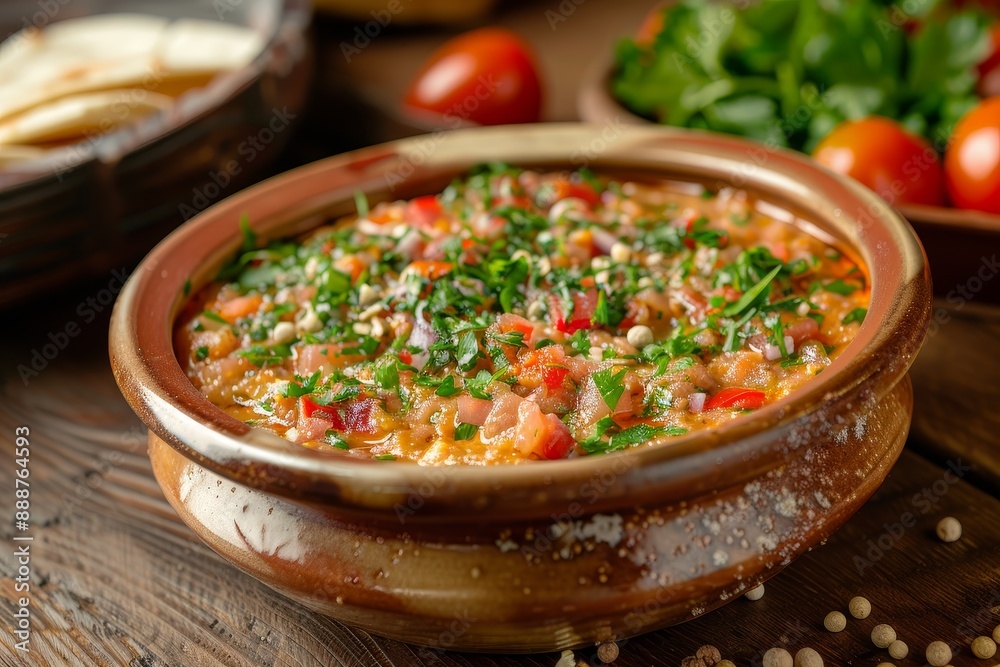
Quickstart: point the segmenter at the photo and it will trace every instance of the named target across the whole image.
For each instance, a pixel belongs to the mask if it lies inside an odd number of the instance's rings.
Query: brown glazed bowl
[[[403,140],[324,160],[261,183],[211,208],[164,239],[131,276],[116,305],[110,333],[111,361],[122,393],[151,430],[150,453],[156,478],[178,514],[206,543],[241,569],[308,607],[373,633],[413,643],[476,651],[529,652],[562,649],[622,638],[688,620],[726,603],[774,574],[841,526],[881,484],[903,447],[911,417],[911,385],[905,374],[925,336],[930,310],[930,284],[922,249],[908,225],[870,191],[781,150],[759,165],[747,159],[755,145],[724,136],[653,127],[617,130],[577,124],[546,124],[465,130]],[[238,422],[207,401],[186,378],[172,351],[171,330],[189,282],[194,291],[207,282],[240,245],[237,219],[246,211],[257,234],[266,239],[291,235],[353,210],[353,192],[363,189],[371,202],[434,192],[470,166],[490,159],[546,168],[587,166],[599,172],[741,186],[794,215],[867,267],[872,285],[871,308],[854,342],[826,371],[793,395],[713,431],[691,433],[662,446],[555,462],[491,467],[423,467],[410,463],[347,459],[307,449]]]

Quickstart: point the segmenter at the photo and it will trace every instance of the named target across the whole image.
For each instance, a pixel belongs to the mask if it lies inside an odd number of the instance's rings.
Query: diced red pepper
[[[571,334],[579,330],[593,328],[592,318],[598,301],[598,294],[596,289],[590,289],[586,291],[573,294],[574,308],[568,321],[565,316],[562,301],[557,295],[550,295],[550,310],[555,327],[560,331]]]
[[[569,373],[569,369],[561,366],[544,366],[542,372],[543,381],[547,389],[551,391],[563,387],[565,379]]]
[[[565,180],[560,180],[555,183],[556,191],[556,200],[568,198],[577,198],[587,202],[590,206],[594,206],[600,203],[601,199],[600,195],[588,183],[576,183]]]
[[[409,350],[404,349],[399,351],[398,357],[402,363],[408,365],[412,364],[413,356]]]
[[[739,409],[752,410],[760,408],[766,400],[766,394],[762,391],[743,388],[733,387],[723,389],[708,399],[704,406],[704,410],[721,409]]]
[[[405,214],[405,219],[411,224],[419,227],[430,228],[442,217],[442,208],[436,197],[432,195],[428,195],[413,199],[407,204]]]
[[[373,434],[377,431],[377,426],[374,421],[373,414],[378,402],[372,398],[364,398],[323,406],[306,397],[301,397],[301,407],[304,417],[309,418],[321,419],[331,423],[331,428],[337,431],[346,433],[357,432]]]

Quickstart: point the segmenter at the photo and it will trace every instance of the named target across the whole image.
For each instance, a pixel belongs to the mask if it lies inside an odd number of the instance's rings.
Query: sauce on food
[[[784,397],[824,370],[854,337],[867,311],[869,292],[865,271],[834,248],[792,224],[769,217],[749,193],[737,190],[705,191],[699,186],[662,182],[617,182],[583,171],[545,173],[495,163],[477,168],[438,194],[369,207],[362,194],[357,197],[358,214],[294,240],[260,246],[244,220],[244,250],[183,310],[175,332],[175,348],[190,379],[209,399],[236,418],[308,447],[342,452],[346,456],[409,461],[430,465],[512,463],[600,454],[634,447],[669,446],[670,438],[719,425]]]

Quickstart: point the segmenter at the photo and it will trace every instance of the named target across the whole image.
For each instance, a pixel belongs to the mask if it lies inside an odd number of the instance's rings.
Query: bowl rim
[[[312,15],[312,4],[307,0],[272,0],[276,9],[274,20],[267,32],[260,50],[249,63],[238,69],[218,73],[205,86],[189,90],[177,97],[169,107],[102,134],[95,140],[82,140],[49,150],[43,155],[0,170],[0,193],[42,183],[54,177],[64,179],[66,172],[77,170],[93,163],[116,164],[144,147],[168,137],[195,124],[207,114],[241,94],[274,65],[276,54],[292,43],[292,35],[306,32]],[[232,22],[220,21],[228,26]],[[112,12],[98,12],[90,15]]]
[[[598,123],[613,119],[617,122],[643,126],[663,126],[633,112],[612,94],[610,85],[614,70],[614,59],[604,55],[586,70],[576,97],[576,108],[579,115],[585,122]],[[946,229],[963,229],[969,231],[1000,233],[1000,215],[972,209],[944,206],[901,203],[895,207],[906,219]]]
[[[181,453],[225,477],[277,494],[354,513],[383,515],[418,495],[424,517],[475,516],[491,505],[501,507],[512,516],[548,516],[554,500],[559,508],[585,495],[595,479],[610,480],[588,513],[624,500],[632,503],[641,489],[653,494],[673,485],[693,484],[707,465],[732,474],[735,481],[752,472],[750,462],[770,451],[773,466],[789,451],[773,451],[775,435],[836,404],[859,407],[864,400],[878,400],[902,378],[925,335],[930,316],[930,279],[923,250],[910,226],[880,198],[853,181],[819,167],[792,151],[775,150],[766,160],[743,173],[760,145],[725,135],[654,126],[617,128],[610,140],[607,126],[567,123],[466,129],[400,140],[328,158],[279,175],[221,201],[182,225],[152,250],[129,278],[114,307],[108,347],[116,380],[129,403],[151,430]],[[355,459],[301,447],[267,431],[253,429],[217,408],[190,383],[173,354],[172,327],[187,288],[197,290],[241,244],[237,220],[244,211],[262,238],[286,236],[314,227],[353,199],[354,190],[382,194],[393,175],[416,189],[423,180],[457,174],[475,163],[493,159],[531,165],[582,166],[573,157],[599,142],[605,147],[586,164],[597,171],[642,170],[734,184],[762,195],[763,199],[811,213],[808,218],[856,253],[870,275],[870,311],[853,342],[824,373],[780,401],[714,430],[697,431],[671,440],[669,445],[637,448],[609,455],[523,465],[427,467],[409,463]]]

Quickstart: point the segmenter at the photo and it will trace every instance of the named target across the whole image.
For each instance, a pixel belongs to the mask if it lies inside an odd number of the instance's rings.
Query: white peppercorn
[[[865,597],[857,596],[850,600],[848,608],[850,613],[854,618],[861,619],[865,619],[870,615],[872,608],[870,603]]]
[[[793,658],[789,652],[782,648],[770,648],[764,655],[762,661],[763,667],[794,667]]]
[[[761,599],[764,595],[765,591],[764,585],[762,583],[756,587],[748,591],[745,595],[746,598],[752,601],[756,601]]]
[[[945,517],[939,521],[936,527],[936,531],[937,535],[943,542],[950,543],[957,541],[962,536],[962,525],[955,517]]]
[[[824,661],[817,651],[811,648],[806,647],[801,649],[794,656],[794,667],[824,667]]]
[[[987,659],[992,657],[996,654],[997,646],[993,639],[986,636],[979,636],[973,640],[971,647],[973,654],[978,658],[983,659]]]
[[[908,645],[902,641],[897,639],[888,645],[888,652],[893,659],[904,659],[908,654]]]
[[[845,615],[838,611],[832,611],[824,618],[824,627],[829,631],[834,633],[843,631],[846,627],[847,621]]]
[[[925,654],[928,663],[934,667],[944,667],[949,664],[952,658],[952,652],[949,646],[945,643],[941,641],[933,641],[927,646]]]
[[[892,627],[886,624],[879,624],[874,627],[871,634],[871,638],[874,645],[879,648],[887,648],[890,644],[896,640],[896,632]]]

